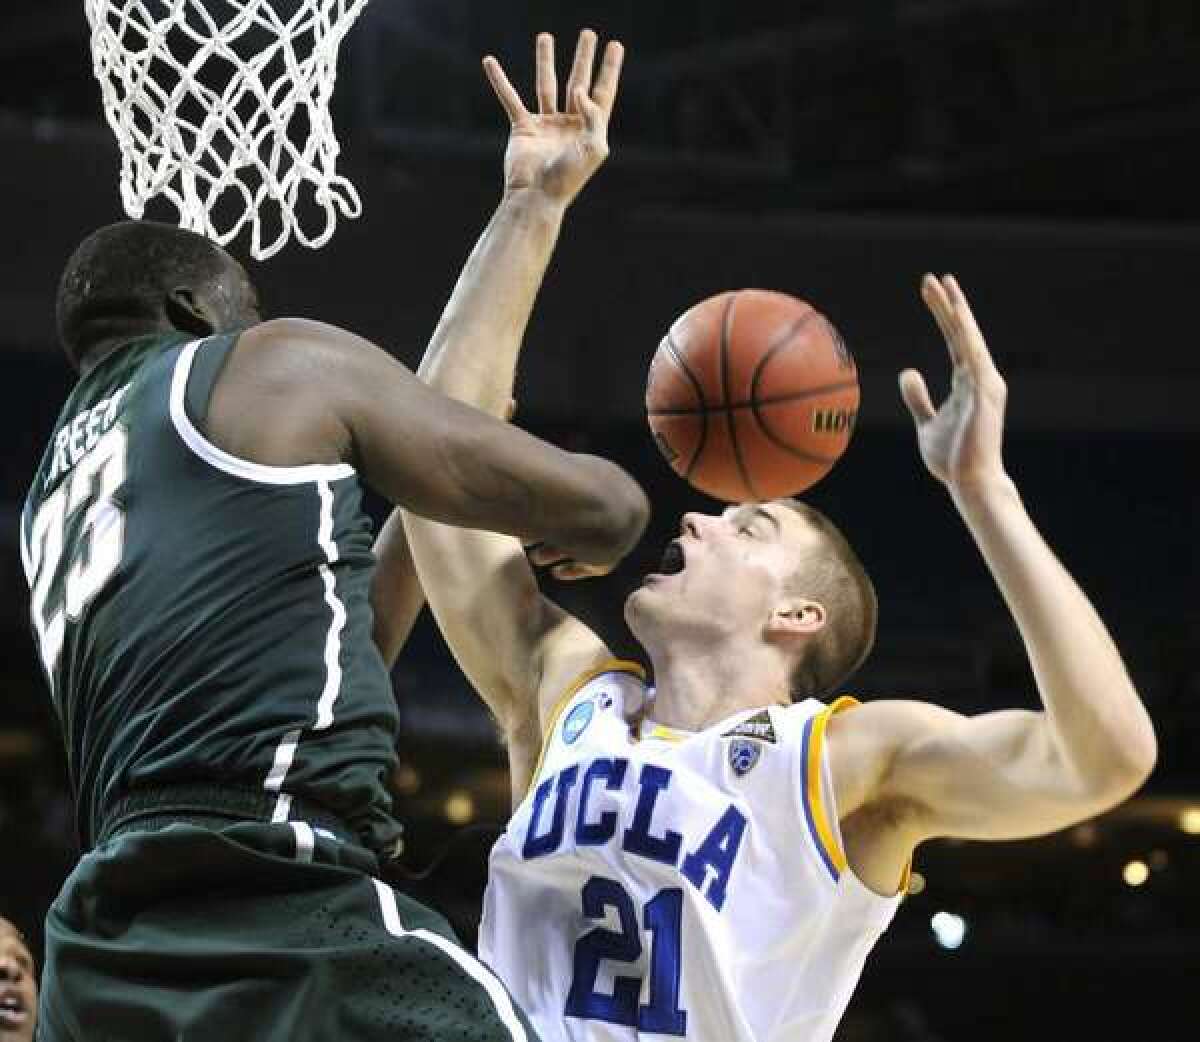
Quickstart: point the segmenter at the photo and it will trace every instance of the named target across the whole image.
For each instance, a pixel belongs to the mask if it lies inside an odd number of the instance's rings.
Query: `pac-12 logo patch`
[[[586,729],[590,723],[594,713],[594,703],[590,699],[574,707],[565,719],[562,732],[564,743],[569,744],[574,743]]]
[[[759,760],[763,747],[755,741],[739,738],[731,742],[728,748],[728,757],[731,768],[738,777],[743,776],[753,769]]]

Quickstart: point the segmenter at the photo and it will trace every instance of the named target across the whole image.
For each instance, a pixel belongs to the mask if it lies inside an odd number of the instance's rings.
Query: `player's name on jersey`
[[[560,851],[619,842],[622,851],[679,868],[680,873],[720,912],[748,823],[746,818],[732,803],[715,820],[698,844],[654,818],[660,796],[670,788],[672,771],[664,766],[644,764],[636,779],[629,778],[629,761],[623,758],[602,758],[573,764],[546,779],[536,788],[521,855],[527,860],[552,855]],[[602,792],[636,791],[636,802],[629,822],[618,828],[618,812],[610,807],[613,801],[602,801]],[[626,808],[629,801],[619,801],[616,806]],[[609,802],[610,809],[601,809],[602,802]]]
[[[59,429],[54,440],[52,464],[44,483],[47,488],[74,466],[96,445],[99,440],[115,423],[120,404],[130,385],[126,384],[110,396],[75,415]]]

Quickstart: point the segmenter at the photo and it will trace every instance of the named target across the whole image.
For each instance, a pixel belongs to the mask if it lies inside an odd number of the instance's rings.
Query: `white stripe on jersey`
[[[280,792],[287,773],[292,763],[301,734],[301,729],[297,728],[285,733],[274,754],[272,766],[264,782],[264,790],[271,792]],[[286,820],[286,815],[278,820]]]
[[[336,585],[333,573],[329,566],[338,560],[338,547],[332,537],[333,529],[333,493],[327,481],[317,483],[321,506],[321,519],[318,534],[318,542],[326,556],[327,564],[320,566],[319,570],[325,591],[325,600],[331,611],[332,618],[325,645],[324,656],[326,671],[326,682],[318,703],[314,730],[324,730],[333,723],[333,707],[340,691],[342,676],[340,661],[340,639],[346,620],[346,611],[344,605],[336,593]]]
[[[315,849],[315,832],[307,822],[301,821],[293,821],[289,824],[295,836],[296,851],[295,855],[297,860],[304,862],[312,862]]]
[[[330,566],[339,559],[339,551],[333,536],[334,520],[333,516],[334,496],[329,483],[323,480],[316,483],[319,499],[319,517],[317,541],[327,561],[318,568],[324,589],[324,599],[330,610],[331,618],[324,647],[325,681],[316,706],[313,730],[327,729],[334,722],[334,707],[341,688],[343,673],[340,662],[341,636],[347,617],[345,606],[336,593],[336,581]],[[301,739],[301,729],[286,732],[276,752],[273,765],[264,783],[264,789],[280,793],[272,821],[287,821],[291,798],[281,790]]]
[[[409,930],[402,925],[394,892],[382,881],[372,878],[378,896],[384,924],[389,933],[399,938],[411,936],[432,944],[449,957],[473,979],[485,989],[499,1017],[514,1042],[528,1042],[528,1036],[503,985],[487,967],[444,937],[431,931],[421,928]]]
[[[32,588],[34,580],[34,571],[31,551],[27,541],[24,514],[19,521],[19,545],[23,570],[27,580],[27,584]]]
[[[622,665],[590,679],[566,699],[549,733],[531,789],[492,851],[480,938],[480,956],[497,971],[543,1036],[582,1042],[614,1042],[677,1037],[725,1042],[827,1042],[833,1035],[871,947],[890,921],[901,898],[874,895],[845,867],[823,739],[825,723],[836,709],[815,701],[739,713],[700,733],[681,735],[660,727],[632,727],[629,719],[651,697],[641,678]]]
[[[185,345],[176,361],[170,388],[169,409],[174,428],[185,445],[198,457],[211,466],[234,477],[260,483],[278,485],[314,484],[320,501],[316,540],[326,560],[318,569],[331,619],[324,647],[325,680],[314,710],[313,730],[324,730],[333,724],[335,705],[342,683],[341,636],[346,620],[345,606],[337,594],[335,577],[329,566],[337,562],[339,554],[334,534],[334,496],[330,482],[354,476],[356,470],[348,464],[313,464],[298,466],[273,466],[261,464],[232,455],[211,442],[195,427],[186,411],[187,386],[196,353],[209,340],[199,340]],[[288,730],[282,737],[263,785],[265,791],[279,793],[272,815],[272,821],[286,821],[290,810],[291,797],[282,790],[302,734],[302,727]]]
[[[232,476],[259,483],[277,485],[301,484],[318,481],[333,481],[353,476],[356,472],[350,464],[312,464],[296,466],[276,466],[257,463],[235,456],[212,443],[195,427],[186,411],[186,391],[195,355],[208,339],[190,342],[181,350],[172,375],[169,403],[170,417],[178,435],[191,452],[211,466]]]

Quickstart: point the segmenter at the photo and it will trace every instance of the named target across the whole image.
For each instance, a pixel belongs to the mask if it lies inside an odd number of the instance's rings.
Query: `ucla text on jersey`
[[[651,764],[643,764],[633,783],[628,758],[602,758],[570,766],[543,781],[535,792],[533,809],[522,847],[522,856],[527,859],[551,855],[560,849],[567,834],[576,846],[603,844],[615,840],[629,854],[679,868],[683,878],[701,891],[718,912],[723,906],[729,880],[747,825],[747,818],[731,803],[699,842],[672,829],[658,826],[654,819],[659,796],[672,786],[672,770]],[[596,813],[591,796],[596,789],[610,790],[637,789],[632,800],[633,812],[626,826],[620,829],[616,813],[611,810]],[[572,811],[573,829],[568,828],[568,811]]]

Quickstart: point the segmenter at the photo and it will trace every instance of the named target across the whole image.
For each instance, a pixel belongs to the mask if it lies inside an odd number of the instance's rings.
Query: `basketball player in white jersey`
[[[479,948],[546,1039],[601,1040],[684,1037],[722,1042],[821,1042],[832,1037],[869,951],[895,914],[916,846],[934,836],[1000,841],[1043,834],[1082,821],[1126,799],[1144,782],[1156,759],[1154,730],[1103,623],[1031,523],[1000,454],[1006,389],[956,281],[926,276],[921,293],[945,338],[954,370],[951,394],[937,410],[916,371],[901,374],[901,393],[916,423],[920,455],[966,523],[1013,614],[1025,643],[1044,707],[1038,711],[1003,710],[967,717],[921,701],[821,702],[862,662],[874,638],[875,601],[869,580],[836,528],[815,511],[792,501],[741,504],[713,515],[686,514],[660,568],[625,603],[625,618],[653,666],[654,689],[638,664],[616,662],[600,637],[542,595],[522,546],[512,538],[404,517],[413,556],[429,602],[456,658],[502,726],[510,755],[514,813],[492,854]],[[589,96],[594,34],[582,34],[562,111],[557,108],[552,39],[538,38],[537,116],[528,112],[492,58],[485,68],[513,124],[506,164],[505,206],[521,201],[522,219],[488,227],[446,309],[459,335],[433,339],[420,371],[440,391],[501,415],[508,408],[521,336],[566,207],[602,159],[622,52],[612,43]],[[590,571],[544,547],[533,556],[562,579]]]

